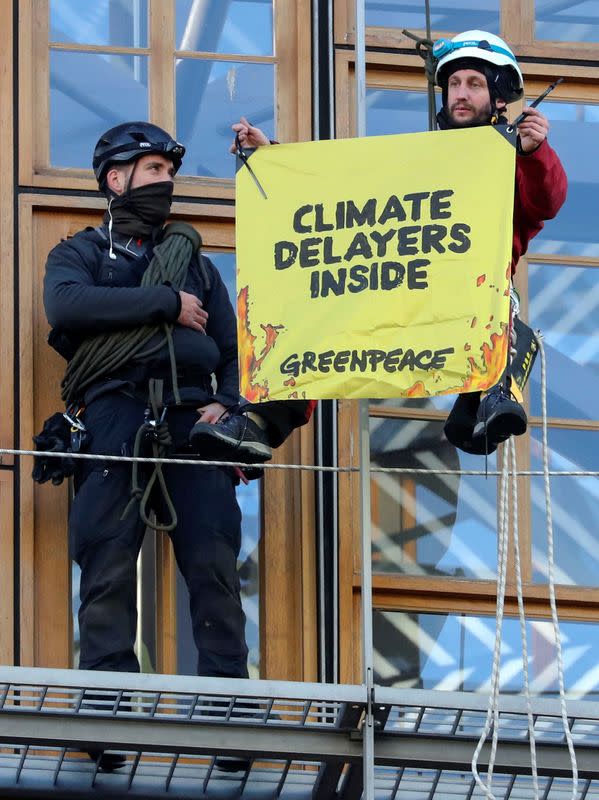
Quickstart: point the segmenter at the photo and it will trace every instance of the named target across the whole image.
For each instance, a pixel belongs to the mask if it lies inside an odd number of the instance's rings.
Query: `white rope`
[[[550,484],[549,475],[549,460],[546,397],[546,361],[544,347],[541,336],[537,333],[537,337],[541,358],[541,393],[542,415],[542,448],[547,528],[547,559],[549,596],[555,643],[561,715],[564,732],[570,756],[572,771],[572,800],[576,800],[578,792],[578,772],[576,756],[568,718],[565,694],[564,675],[561,636],[557,609],[554,574],[554,543]]]
[[[515,440],[511,436],[506,445],[505,457],[508,458],[508,453],[511,463],[512,487],[512,526],[514,547],[516,582],[522,651],[523,679],[528,724],[529,744],[531,760],[531,769],[534,800],[539,800],[539,790],[536,751],[536,744],[529,677],[528,648],[525,611],[524,604],[519,535],[517,471]]]
[[[474,780],[488,800],[496,800],[491,790],[493,770],[496,754],[499,723],[499,712],[498,703],[500,676],[501,639],[506,587],[508,524],[507,516],[508,460],[504,459],[501,472],[497,554],[497,579],[496,624],[490,693],[485,723],[472,758],[471,767]],[[478,758],[492,728],[493,734],[486,784],[482,779],[478,770]]]
[[[257,467],[265,469],[293,469],[303,471],[348,473],[359,473],[360,467],[342,466],[327,466],[303,464],[251,463],[232,461],[218,461],[189,458],[175,458],[168,457],[160,458],[48,451],[42,451],[26,449],[0,448],[0,465],[3,455],[16,456],[48,456],[87,460],[93,460],[130,463],[135,462],[152,464],[161,463],[180,465]],[[499,477],[502,473],[497,470],[474,470],[397,467],[383,467],[371,466],[370,471],[388,474],[466,476]],[[548,475],[555,477],[565,476],[572,477],[599,477],[599,471],[575,471],[549,470]],[[517,476],[544,477],[545,470],[519,470]]]
[[[517,597],[522,647],[523,680],[526,704],[533,790],[534,800],[539,800],[538,768],[536,754],[536,744],[529,678],[528,649],[519,538],[517,477],[518,473],[516,459],[516,444],[511,436],[504,445],[499,504],[496,626],[490,691],[486,719],[471,764],[474,780],[488,800],[495,800],[492,790],[492,782],[497,750],[499,729],[499,685],[502,626],[505,600],[507,557],[509,537],[509,490],[510,476],[512,483],[512,526],[513,532]],[[576,800],[578,793],[578,772],[573,740],[567,713],[561,639],[557,609],[554,573],[554,543],[551,502],[546,399],[546,367],[545,354],[541,336],[537,334],[541,356],[542,451],[547,527],[548,588],[556,652],[561,717],[572,768],[572,800]],[[486,783],[478,773],[478,759],[483,746],[492,730],[492,735]]]

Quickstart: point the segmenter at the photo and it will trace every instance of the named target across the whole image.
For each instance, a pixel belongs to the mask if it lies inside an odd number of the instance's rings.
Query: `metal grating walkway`
[[[362,729],[367,711],[366,686],[296,683],[0,667],[0,797],[49,797],[282,798],[286,800],[324,799],[357,800],[362,797]],[[470,760],[485,720],[487,697],[463,693],[375,688],[375,800],[437,800],[482,797],[470,775]],[[501,697],[500,740],[493,790],[498,800],[524,800],[532,797],[527,721],[523,697]],[[571,796],[571,770],[557,700],[538,697],[533,703],[542,800],[565,800]],[[570,725],[576,748],[580,778],[578,787],[580,800],[599,800],[599,703],[569,702]],[[115,773],[105,773],[83,752],[94,747],[123,753],[126,764]],[[217,767],[223,756],[248,759],[248,768],[231,774]],[[489,749],[485,747],[478,762],[482,770],[488,761]]]

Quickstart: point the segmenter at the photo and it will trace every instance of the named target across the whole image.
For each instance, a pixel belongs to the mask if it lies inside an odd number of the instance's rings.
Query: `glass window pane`
[[[464,30],[479,29],[499,34],[500,15],[499,0],[462,0],[458,3],[437,2],[430,0],[431,30],[446,32],[459,32]],[[372,26],[416,30],[426,30],[425,9],[424,0],[366,0],[366,26]]]
[[[246,639],[249,651],[248,660],[248,667],[250,678],[259,678],[259,656],[260,650],[259,627],[259,541],[261,528],[260,505],[261,481],[252,481],[247,486],[241,485],[237,488],[237,498],[242,514],[242,544],[238,564],[243,609],[246,615]],[[178,574],[177,589],[177,657],[179,674],[196,674],[196,653],[189,615],[189,605],[187,588],[181,576]],[[212,252],[204,251],[217,268],[228,290],[231,302],[236,308],[236,261],[234,253]]]
[[[422,132],[428,130],[427,93],[392,89],[382,89],[368,88],[366,94],[366,113],[367,135],[371,136],[392,134]]]
[[[535,12],[536,20],[535,35],[537,39],[557,41],[582,42],[599,42],[599,11],[595,0],[573,0],[557,3],[553,0],[535,0]]]
[[[83,3],[79,0],[50,0],[49,12],[50,18],[50,41],[54,42],[112,46],[119,47],[148,47],[148,7],[147,0],[96,0],[92,3]]]
[[[591,156],[596,152],[596,145],[599,135],[599,105],[549,101],[542,104],[541,109],[551,122],[549,141],[560,157],[568,178],[568,192],[566,202],[554,220],[549,221],[539,235],[533,239],[529,247],[530,253],[558,253],[599,257],[599,229],[596,223],[596,201],[599,188],[599,160]]]
[[[371,493],[373,570],[380,572],[494,580],[496,574],[497,482],[495,477],[443,475],[406,475],[373,473]],[[484,470],[484,459],[460,452],[447,441],[442,432],[443,422],[413,420],[370,418],[371,466],[447,470]],[[489,470],[496,470],[496,458],[493,454],[488,461]]]
[[[443,410],[448,412],[452,407],[456,397],[455,394],[435,397],[425,398],[397,398],[373,399],[369,400],[370,405],[385,408],[403,409],[436,410]]]
[[[409,613],[384,611],[375,611],[373,615],[375,660],[375,682],[385,685],[452,691],[489,693],[495,635],[495,618],[470,615]],[[567,695],[572,698],[599,699],[599,675],[596,668],[596,653],[599,646],[599,626],[595,624],[560,621],[560,628],[564,660],[564,676]],[[554,632],[550,620],[527,620],[530,687],[532,695],[556,696],[558,690]],[[502,630],[502,654],[500,672],[500,692],[507,694],[519,694],[523,692],[520,627],[517,619],[505,617]]]
[[[530,263],[528,268],[529,276],[529,319],[534,327],[542,331],[547,363],[547,408],[549,416],[590,420],[599,420],[599,332],[596,321],[599,315],[599,269]],[[541,402],[540,391],[541,371],[539,362],[531,372],[531,407],[533,415],[541,415]]]
[[[179,59],[176,66],[177,116],[177,138],[188,147],[182,169],[184,174],[224,178],[233,178],[235,173],[235,159],[228,151],[234,137],[230,126],[243,115],[260,128],[270,137],[274,139],[274,88],[275,72],[274,65],[192,59]]]
[[[176,27],[177,49],[182,50],[251,55],[273,55],[273,0],[206,0],[200,3],[195,0],[176,0]]]
[[[599,505],[599,481],[593,477],[577,477],[559,476],[551,479],[552,512],[554,536],[555,579],[557,583],[594,587],[599,585],[599,531],[597,525],[597,509]],[[548,435],[550,469],[568,471],[597,470],[597,453],[599,449],[599,432],[550,429]],[[533,579],[538,582],[547,583],[547,533],[543,477],[531,477]],[[542,470],[541,430],[534,427],[531,431],[531,470]]]
[[[91,168],[93,149],[99,137],[105,130],[126,120],[138,119],[145,120],[148,116],[148,76],[147,57],[126,55],[51,51],[50,56],[50,163],[56,167]]]

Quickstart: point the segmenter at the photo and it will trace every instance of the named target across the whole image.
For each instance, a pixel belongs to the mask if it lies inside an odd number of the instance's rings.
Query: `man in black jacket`
[[[198,419],[214,424],[238,399],[236,321],[224,284],[210,260],[196,252],[192,255],[179,290],[168,282],[144,285],[144,276],[159,248],[171,204],[174,177],[181,164],[184,148],[159,127],[143,122],[131,122],[109,130],[97,141],[92,167],[109,203],[103,226],[84,230],[55,247],[48,257],[44,287],[44,301],[53,344],[70,362],[91,337],[116,332],[124,337],[152,326],[169,328],[166,340],[156,334],[135,358],[117,362],[78,394],[75,410],[86,429],[86,452],[105,455],[131,455],[138,430],[145,424],[150,433],[161,425],[148,403],[148,384],[160,380],[165,418],[175,454],[186,447],[190,429]],[[171,507],[176,514],[176,525],[169,531],[177,562],[188,586],[193,631],[198,653],[198,675],[247,678],[245,620],[241,604],[236,564],[240,548],[241,516],[235,495],[235,477],[230,469],[166,464],[162,468],[167,494],[154,491],[147,499],[159,519],[168,518]],[[138,512],[139,492],[131,498],[131,466],[125,462],[77,461],[74,480],[75,490],[69,521],[70,553],[81,569],[79,624],[81,641],[80,669],[140,671],[134,648],[136,629],[136,562],[146,527]]]

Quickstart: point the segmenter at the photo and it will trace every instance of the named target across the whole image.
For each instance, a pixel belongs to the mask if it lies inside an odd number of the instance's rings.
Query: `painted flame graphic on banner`
[[[464,377],[462,385],[457,388],[458,392],[468,392],[485,390],[498,380],[507,363],[508,347],[508,333],[506,323],[501,323],[501,333],[491,333],[491,343],[484,342],[480,349],[482,353],[482,368],[474,357],[469,356],[470,372]],[[489,376],[498,376],[495,380],[490,383]],[[452,389],[450,393],[454,393],[456,389]]]
[[[260,402],[269,398],[269,389],[267,380],[260,384],[258,380],[258,373],[267,355],[274,346],[280,331],[284,329],[283,325],[260,324],[260,326],[264,333],[264,344],[258,357],[256,354],[256,337],[251,331],[249,319],[249,287],[245,286],[240,290],[237,301],[238,319],[238,340],[240,383],[241,394],[251,402]]]
[[[418,381],[415,383],[403,393],[403,396],[408,397],[422,397],[426,396],[426,391],[424,383],[422,381]]]

